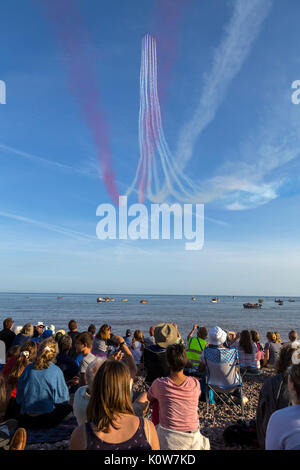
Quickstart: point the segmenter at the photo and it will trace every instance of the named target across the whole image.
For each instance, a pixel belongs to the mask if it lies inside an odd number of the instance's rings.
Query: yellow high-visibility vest
[[[200,356],[205,347],[207,343],[206,341],[201,338],[196,337],[188,339],[188,342],[186,350],[186,354],[189,360],[191,360],[194,366],[198,366],[200,363]]]

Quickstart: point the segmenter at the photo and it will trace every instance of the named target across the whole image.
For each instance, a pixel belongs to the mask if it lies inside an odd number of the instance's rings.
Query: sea
[[[26,293],[0,293],[0,327],[4,318],[11,316],[14,320],[14,326],[22,326],[26,323],[42,321],[46,325],[54,325],[57,330],[61,328],[67,331],[69,320],[74,319],[78,322],[78,331],[86,331],[90,324],[96,324],[97,331],[104,323],[111,325],[113,333],[124,336],[127,328],[133,333],[135,329],[140,329],[146,337],[151,326],[163,322],[172,322],[177,324],[182,337],[186,338],[194,324],[204,325],[208,328],[217,325],[226,330],[240,331],[244,329],[253,329],[259,332],[263,344],[267,331],[278,331],[284,342],[288,340],[287,336],[289,331],[293,329],[300,331],[300,297],[292,297],[296,302],[288,302],[289,298],[279,297],[285,302],[281,306],[274,302],[275,297],[261,297],[264,301],[261,309],[257,310],[243,309],[243,303],[249,302],[254,303],[258,302],[258,297],[242,296],[219,296],[219,303],[211,303],[212,296],[202,295],[196,296],[192,301],[192,295],[148,295],[100,294]],[[114,302],[97,303],[98,296],[114,298]],[[139,300],[147,300],[149,303],[141,304]],[[127,303],[121,300],[128,298]]]

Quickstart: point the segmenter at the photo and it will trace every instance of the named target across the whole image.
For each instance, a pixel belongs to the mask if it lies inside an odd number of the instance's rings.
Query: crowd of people
[[[161,323],[150,327],[148,336],[144,337],[142,331],[137,329],[133,333],[127,329],[124,336],[113,334],[110,325],[104,324],[97,330],[96,325],[89,325],[86,331],[79,332],[76,320],[69,321],[67,333],[63,328],[55,332],[55,326],[46,327],[41,321],[34,325],[30,323],[14,328],[13,318],[5,318],[0,336],[0,349],[5,350],[5,358],[0,367],[0,448],[24,449],[26,443],[26,431],[33,429],[48,429],[57,426],[68,417],[75,416],[78,424],[70,439],[70,450],[187,450],[210,450],[210,442],[201,432],[199,418],[199,400],[213,404],[217,400],[212,381],[211,360],[218,375],[218,392],[228,392],[228,386],[222,388],[222,374],[224,364],[235,358],[234,368],[240,382],[231,384],[230,393],[240,399],[244,406],[249,398],[239,394],[244,376],[262,374],[264,369],[273,372],[264,380],[260,393],[256,416],[256,429],[259,446],[263,449],[300,449],[300,345],[296,331],[290,331],[289,340],[284,345],[278,332],[267,332],[265,345],[261,344],[258,332],[245,330],[240,332],[226,331],[216,325],[210,329],[195,324],[186,338],[182,338],[175,323]],[[133,383],[138,376],[143,376],[146,390],[134,391]],[[16,432],[9,445],[7,439],[8,431],[12,426]]]

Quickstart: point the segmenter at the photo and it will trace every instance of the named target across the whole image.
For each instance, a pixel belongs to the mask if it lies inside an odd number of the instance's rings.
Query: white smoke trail
[[[161,202],[170,196],[185,202],[207,202],[207,194],[199,192],[198,188],[193,184],[192,180],[183,174],[183,170],[192,156],[194,144],[203,130],[213,119],[231,81],[239,71],[260,31],[262,24],[268,13],[272,4],[272,0],[254,0],[246,2],[242,0],[235,0],[233,16],[226,30],[226,34],[215,54],[211,73],[207,76],[204,90],[197,108],[192,119],[184,128],[180,135],[176,158],[172,155],[165,138],[163,129],[157,89],[157,71],[156,40],[148,33],[143,39],[140,78],[139,146],[140,150],[140,157],[134,181],[128,190],[127,196],[133,191],[137,183],[139,184],[139,201],[143,202],[145,195],[151,202]]]

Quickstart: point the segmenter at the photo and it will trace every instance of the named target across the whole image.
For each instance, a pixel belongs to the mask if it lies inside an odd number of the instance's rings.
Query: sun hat
[[[155,341],[157,345],[163,348],[165,348],[169,345],[175,344],[178,336],[176,327],[171,323],[160,323],[155,326],[154,335]]]
[[[208,333],[208,343],[214,345],[220,345],[224,344],[227,338],[227,333],[219,327],[217,326],[215,326],[211,328]]]
[[[43,322],[40,321],[39,320],[35,326],[38,327],[46,328],[45,327],[45,326]]]
[[[59,332],[61,335],[66,335],[66,334],[65,330],[61,329],[59,329],[58,331],[57,329],[56,336]]]

